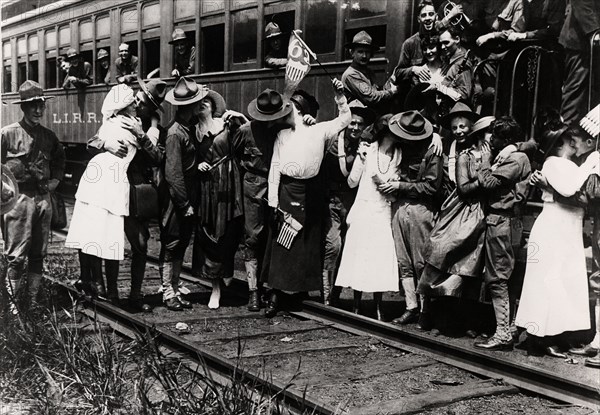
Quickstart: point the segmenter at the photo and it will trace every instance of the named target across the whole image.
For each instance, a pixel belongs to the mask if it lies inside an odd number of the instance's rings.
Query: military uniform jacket
[[[22,121],[7,126],[0,130],[1,142],[1,163],[6,165],[14,175],[22,190],[28,189],[43,192],[48,192],[48,180],[53,179],[61,180],[64,174],[65,162],[65,154],[62,146],[54,132],[40,125],[33,127]]]
[[[372,108],[383,102],[391,98],[393,94],[391,90],[380,90],[375,83],[375,75],[371,69],[359,67],[352,63],[343,74],[341,79],[344,86],[344,92],[349,102],[356,98],[366,106]]]

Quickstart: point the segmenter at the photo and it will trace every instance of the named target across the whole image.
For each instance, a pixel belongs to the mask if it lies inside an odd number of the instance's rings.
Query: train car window
[[[142,10],[142,17],[143,27],[147,27],[156,26],[160,24],[161,13],[160,12],[160,5],[157,3],[144,6]]]
[[[304,38],[309,47],[317,54],[335,53],[337,25],[337,4],[328,0],[308,0]]]
[[[27,66],[26,62],[19,62],[18,65],[17,80],[17,84],[20,85],[26,80],[27,80]]]
[[[130,8],[132,9],[123,10],[121,14],[121,34],[133,32],[137,30],[139,23],[139,18],[138,13],[136,8]]]
[[[45,47],[47,50],[56,48],[56,39],[57,41],[56,35],[56,31],[54,30],[47,30],[45,34]]]
[[[91,64],[94,60],[93,51],[91,50],[80,50],[80,53],[82,61],[87,62]]]
[[[10,63],[10,61],[6,62],[5,60],[3,68],[3,82],[2,86],[3,88],[2,92],[5,93],[11,92],[15,89],[13,88],[12,87],[12,69]]]
[[[385,56],[386,36],[386,32],[387,28],[386,25],[380,25],[374,26],[359,27],[351,29],[346,30],[345,33],[344,44],[351,42],[353,37],[360,31],[364,30],[371,36],[373,40],[373,44],[377,45],[379,49],[374,55],[374,57],[381,57]],[[346,49],[344,55],[345,59],[350,59],[352,58],[348,49]]]
[[[39,72],[38,63],[37,56],[35,60],[31,60],[31,57],[28,64],[29,65],[27,79],[37,82],[39,82]]]
[[[110,72],[110,66],[112,58],[110,47],[102,45],[96,45],[96,56],[94,60],[95,64],[95,84],[104,84],[106,75],[109,70]],[[101,62],[97,60],[98,52],[101,49],[105,50],[108,54],[108,68],[103,68]]]
[[[79,27],[79,33],[80,41],[86,41],[93,40],[93,26],[92,22],[88,20],[89,21],[84,21],[80,22]]]
[[[47,89],[54,88],[58,88],[57,81],[57,58],[55,57],[53,58],[46,58],[45,81],[46,87]]]
[[[71,33],[70,26],[66,25],[68,26],[63,26],[59,28],[58,38],[60,47],[61,46],[66,45],[68,45],[71,43]]]
[[[224,56],[225,42],[224,44],[225,27],[224,23],[211,26],[202,27],[202,49],[201,70],[202,73],[211,72],[219,72],[224,71]]]
[[[248,63],[256,61],[257,51],[257,37],[258,9],[251,9],[232,13],[233,33],[233,63]]]
[[[159,77],[160,73],[158,72],[160,69],[160,38],[153,39],[145,39],[143,42],[144,61],[141,75],[145,78],[148,77]]]
[[[102,38],[106,38],[110,37],[110,20],[108,15],[96,18],[96,39]]]
[[[175,8],[174,6],[175,14],[175,20],[181,20],[192,17],[196,16],[196,8],[197,4],[196,0],[175,0]],[[212,3],[212,1],[205,1],[202,3]]]
[[[208,1],[202,1],[201,4],[201,11],[202,15],[205,15],[210,14],[224,10],[225,6],[224,0],[212,0]]]
[[[281,39],[280,46],[272,45],[270,41],[264,39],[264,33],[263,36],[264,40],[262,66],[265,66],[264,61],[267,55],[272,54],[273,57],[278,58],[283,58],[287,57],[287,52],[289,39],[291,32],[295,27],[295,11],[290,11],[272,14],[265,14],[263,27],[266,27],[268,23],[273,22],[278,25],[283,34],[279,39]],[[279,50],[273,51],[272,46],[279,47]]]
[[[125,44],[129,45],[129,49],[130,55],[139,57],[138,50],[138,42],[134,40],[135,41],[125,41],[122,43],[127,43]],[[117,59],[118,55],[119,54],[115,55],[113,60]]]
[[[345,1],[342,7],[348,10],[350,19],[355,19],[364,18],[382,15],[385,15],[387,6],[387,0],[352,0],[350,1]]]

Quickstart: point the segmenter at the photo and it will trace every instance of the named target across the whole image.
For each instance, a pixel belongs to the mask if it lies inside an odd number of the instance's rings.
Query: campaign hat
[[[172,34],[172,40],[168,43],[170,44],[174,44],[182,41],[186,41],[188,40],[186,34],[184,30],[180,28],[175,28]]]
[[[260,121],[270,121],[279,119],[289,114],[292,110],[292,106],[290,102],[285,102],[281,94],[278,92],[268,88],[258,95],[258,97],[251,101],[247,107],[248,113],[253,119]]]
[[[65,60],[66,59],[68,61],[74,58],[76,58],[80,56],[80,53],[76,51],[77,50],[73,48],[69,48],[67,51]]]
[[[346,44],[346,48],[352,49],[356,47],[369,47],[372,51],[376,51],[380,48],[373,44],[372,37],[364,30],[357,33],[353,38],[352,42]]]
[[[409,141],[419,141],[431,137],[433,130],[433,125],[418,111],[412,110],[396,114],[391,118],[390,118],[388,127],[393,134],[402,139]]]
[[[355,99],[355,100],[351,101],[348,105],[350,109],[351,113],[359,115],[363,118],[366,125],[370,125],[374,123],[376,118],[376,114],[375,111],[367,107],[359,100]]]
[[[283,34],[278,24],[274,22],[270,22],[266,25],[265,30],[265,39],[270,39],[278,37],[283,35]]]
[[[28,102],[39,101],[44,101],[56,98],[53,96],[45,96],[42,88],[40,84],[34,81],[26,80],[19,88],[19,94],[20,100],[12,102],[15,104],[20,104]]]
[[[479,115],[471,110],[471,108],[466,104],[462,102],[457,102],[452,108],[449,113],[442,118],[440,124],[443,128],[450,129],[450,123],[453,118],[460,116],[465,117],[469,119],[473,122],[477,121]]]
[[[476,134],[482,130],[486,129],[494,122],[496,118],[493,116],[484,116],[479,119],[472,125],[471,130],[469,134],[472,135]]]
[[[177,81],[172,89],[166,93],[165,100],[171,104],[177,106],[188,105],[199,101],[208,95],[208,89],[203,86],[198,84],[193,80],[182,75]]]
[[[163,81],[159,79],[152,79],[145,83],[141,78],[138,78],[138,83],[141,89],[150,102],[153,104],[155,108],[163,112],[165,110],[160,106],[165,99],[167,91],[167,84]]]
[[[97,54],[97,60],[108,59],[109,57],[109,53],[104,49],[100,49]]]

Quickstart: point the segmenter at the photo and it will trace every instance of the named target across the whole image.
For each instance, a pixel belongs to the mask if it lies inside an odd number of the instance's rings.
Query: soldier
[[[240,158],[240,164],[245,172],[243,180],[244,216],[245,227],[244,246],[243,250],[249,290],[248,310],[255,311],[260,310],[257,277],[260,273],[260,266],[265,253],[269,211],[266,199],[268,184],[268,174],[272,156],[274,143],[279,130],[292,127],[290,117],[292,109],[291,103],[285,103],[279,93],[270,89],[266,89],[248,105],[248,113],[254,120],[240,127],[234,138],[234,146]]]
[[[116,77],[118,83],[122,83],[129,84],[135,81],[138,77],[138,58],[130,53],[128,44],[122,43],[119,47],[119,57],[115,60],[116,70]]]
[[[102,84],[109,84],[111,78],[110,67],[109,56],[108,52],[104,49],[100,49],[97,55],[97,59],[99,66],[97,76],[97,83]]]
[[[153,183],[153,169],[160,166],[164,157],[164,152],[163,148],[166,136],[166,130],[159,123],[159,111],[163,112],[161,105],[165,98],[167,86],[165,82],[158,80],[152,80],[145,82],[138,80],[141,90],[136,93],[136,112],[142,123],[142,132],[135,128],[135,123],[125,127],[130,129],[138,138],[141,149],[136,153],[127,170],[127,176],[130,184],[134,186],[145,183]],[[149,232],[149,222],[151,218],[142,217],[131,211],[124,221],[125,233],[130,243],[132,252],[131,271],[131,286],[128,306],[137,311],[152,312],[152,307],[142,301],[141,290],[146,267]],[[120,157],[125,156],[127,149],[124,143],[117,147],[110,142],[105,142],[96,135],[87,142],[89,152],[96,153],[104,150]],[[157,187],[161,183],[154,183]]]
[[[63,89],[75,88],[80,89],[85,88],[93,83],[92,74],[92,65],[88,62],[82,61],[80,54],[73,48],[69,48],[67,52],[66,60],[69,64],[66,77],[63,83]]]
[[[171,76],[176,77],[191,75],[195,73],[195,67],[196,51],[195,46],[192,46],[187,38],[186,34],[181,28],[176,28],[172,34],[172,40],[168,43],[174,45],[175,51],[175,66],[171,73]]]
[[[266,67],[273,68],[278,68],[285,67],[287,63],[287,52],[283,45],[283,34],[279,26],[274,21],[267,24],[265,31],[265,40],[269,48],[268,52],[264,60]]]
[[[374,109],[378,112],[384,113],[388,111],[377,111],[377,108],[383,106],[388,103],[397,90],[396,86],[392,84],[389,89],[381,90],[375,83],[375,75],[368,65],[373,54],[378,48],[373,43],[371,36],[365,31],[361,31],[355,35],[352,42],[348,46],[352,56],[352,63],[342,75],[342,82],[344,86],[344,92],[348,100],[357,99],[366,106]]]
[[[32,302],[36,299],[42,275],[43,260],[46,255],[52,212],[50,193],[55,190],[64,174],[65,158],[64,150],[57,137],[52,131],[40,125],[46,106],[46,101],[55,97],[45,96],[40,85],[33,81],[27,80],[19,88],[20,100],[13,103],[20,104],[23,112],[23,120],[7,126],[0,131],[1,141],[1,163],[9,168],[17,180],[21,196],[12,210],[3,216],[3,232],[5,239],[5,256],[8,263],[6,279],[8,291],[13,297],[9,303],[13,314],[18,312],[13,300],[21,286],[23,275],[27,274],[28,293]],[[24,268],[27,261],[28,269]]]

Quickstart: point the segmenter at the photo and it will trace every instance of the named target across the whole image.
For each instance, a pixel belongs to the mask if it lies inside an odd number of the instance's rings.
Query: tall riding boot
[[[327,270],[323,270],[322,273],[322,295],[323,303],[327,305],[330,305],[331,288],[331,276],[332,272]]]
[[[119,301],[118,285],[119,265],[119,260],[105,260],[105,270],[107,286],[107,299],[114,305],[118,305]]]
[[[6,287],[8,296],[8,300],[9,312],[15,315],[18,314],[17,302],[21,280],[17,278],[17,272],[14,270],[9,268],[7,272],[6,279]]]
[[[375,301],[377,319],[380,321],[384,321],[384,319],[382,311],[382,292],[375,292],[373,293],[374,303]]]
[[[40,286],[41,285],[42,275],[37,273],[31,273],[31,271],[28,275],[28,290],[30,305],[36,304]]]
[[[94,297],[99,296],[106,299],[106,292],[104,284],[102,268],[102,259],[98,257],[91,255],[83,254],[87,256],[87,265],[89,269],[89,279],[87,283],[84,283],[84,292],[85,290],[85,286],[89,287],[87,292],[85,293]]]
[[[354,290],[353,293],[354,296],[353,301],[353,313],[356,314],[360,314],[361,304],[362,295],[362,291]]]
[[[257,268],[258,264],[256,259],[250,259],[245,261],[245,267],[247,275],[247,279],[249,292],[249,299],[247,307],[249,311],[255,311],[255,312],[260,310],[259,295],[258,291],[257,274]]]
[[[485,342],[479,342],[475,343],[475,347],[490,350],[512,350],[514,342],[511,335],[509,326],[510,320],[509,303],[508,299],[501,296],[492,296],[492,302],[496,319],[496,331],[494,335]]]

